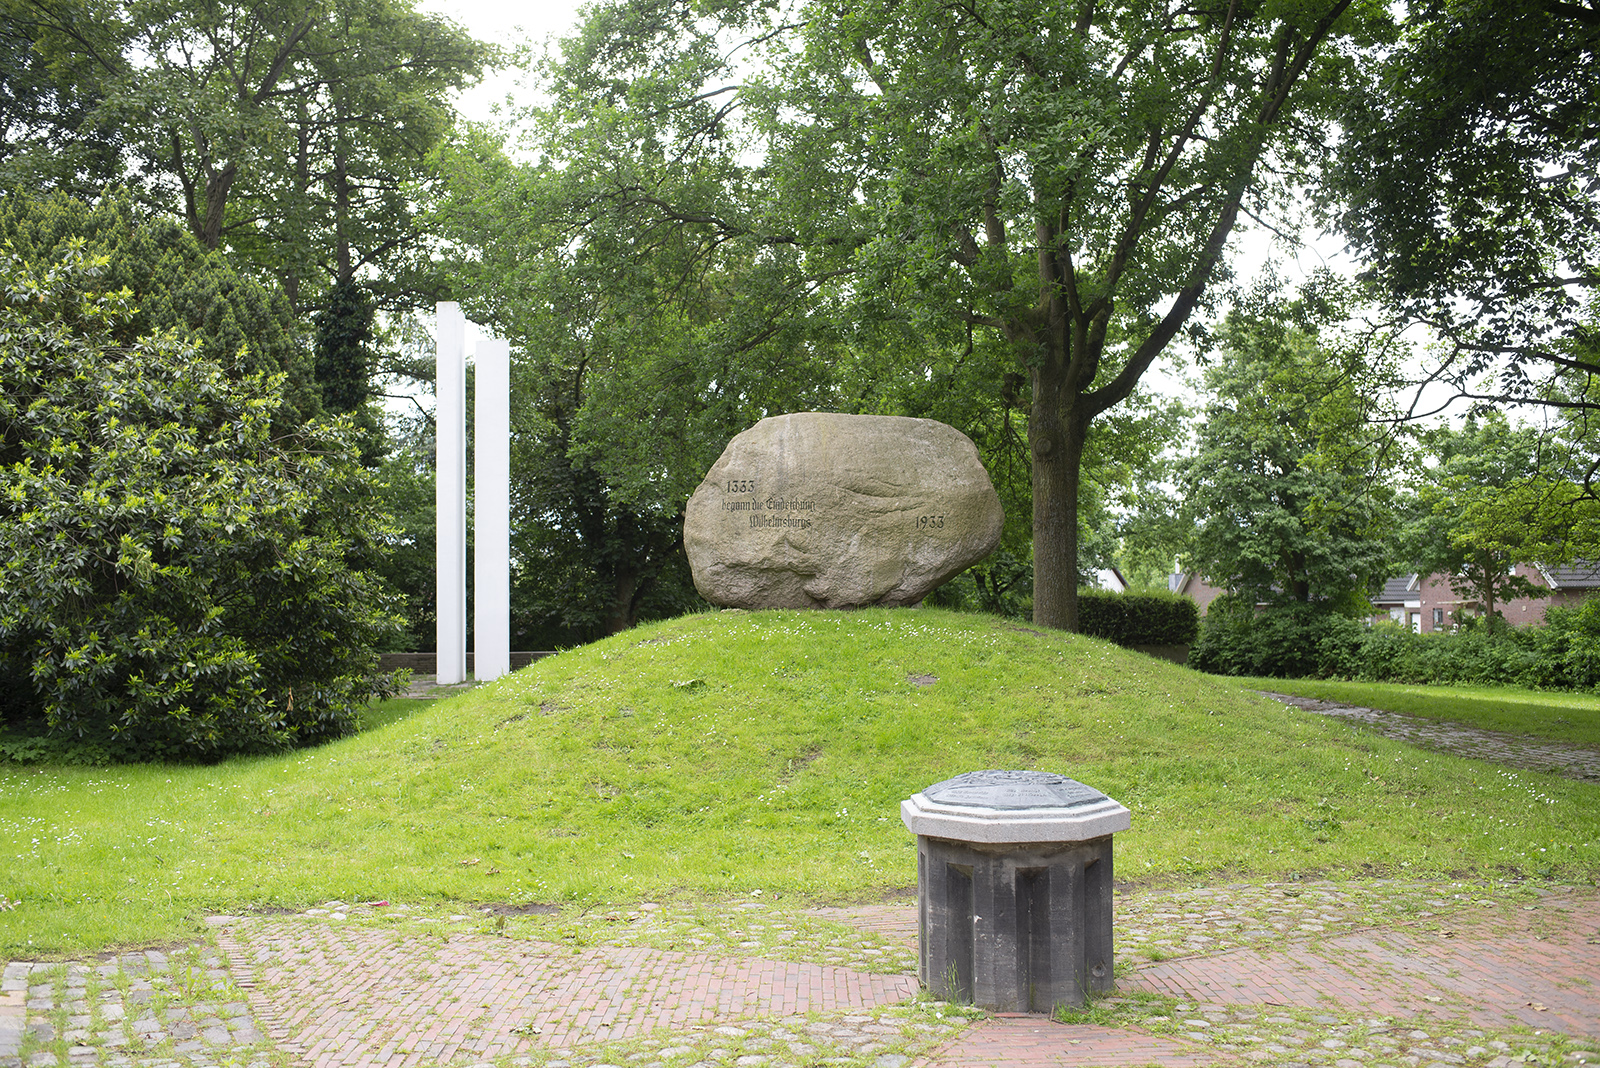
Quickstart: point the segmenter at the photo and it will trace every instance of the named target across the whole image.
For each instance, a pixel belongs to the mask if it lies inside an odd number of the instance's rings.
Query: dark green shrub
[[[388,534],[348,421],[300,425],[283,437],[272,432],[282,408],[281,375],[235,377],[170,333],[123,347],[115,339],[127,306],[126,295],[97,294],[89,283],[107,260],[85,256],[82,242],[71,242],[56,268],[37,270],[13,255],[0,263],[0,690],[8,691],[0,722],[13,750],[19,730],[104,749],[118,759],[201,758],[281,748],[350,732],[368,701],[394,684],[376,671],[375,645],[396,626],[383,591],[363,572]],[[27,699],[12,701],[26,679]]]
[[[189,340],[203,357],[222,366],[231,376],[282,374],[283,400],[278,418],[280,426],[295,426],[322,412],[310,348],[283,294],[236,270],[221,251],[207,251],[188,230],[173,220],[144,218],[126,194],[109,194],[90,204],[58,192],[41,197],[15,191],[0,196],[0,241],[25,263],[55,264],[81,241],[81,255],[105,257],[92,277],[80,276],[77,284],[86,291],[108,293],[130,292],[131,302],[117,318],[104,324],[111,342],[127,348],[140,338],[171,332]]]
[[[1194,641],[1199,632],[1199,610],[1192,599],[1175,594],[1158,593],[1132,594],[1082,588],[1079,592],[1079,629],[1083,634],[1112,641],[1120,645],[1185,645]]]
[[[1528,629],[1537,631],[1537,652],[1540,671],[1550,688],[1592,689],[1600,685],[1600,596],[1590,596],[1576,607],[1552,607],[1547,611],[1543,627]]]
[[[1328,673],[1324,665],[1355,663],[1365,628],[1361,622],[1319,606],[1304,604],[1283,605],[1260,611],[1227,597],[1212,602],[1199,638],[1190,653],[1189,665],[1215,674],[1272,677],[1318,677]]]
[[[1592,598],[1576,608],[1550,608],[1543,626],[1489,628],[1474,619],[1454,633],[1416,633],[1388,622],[1374,625],[1339,615],[1292,607],[1242,611],[1224,599],[1214,602],[1189,661],[1192,666],[1217,674],[1271,677],[1314,677],[1411,684],[1511,685],[1540,689],[1593,689],[1600,684],[1600,598]]]

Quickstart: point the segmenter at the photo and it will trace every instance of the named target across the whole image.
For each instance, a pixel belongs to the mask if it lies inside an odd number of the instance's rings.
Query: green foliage
[[[1413,684],[1510,685],[1537,689],[1594,691],[1600,684],[1600,598],[1590,598],[1577,607],[1551,607],[1544,625],[1493,630],[1483,625],[1467,625],[1458,632],[1417,633],[1389,622],[1368,626],[1360,621],[1299,606],[1254,613],[1214,602],[1189,660],[1190,666],[1216,674],[1284,678],[1342,679]]]
[[[929,594],[923,603],[928,606],[1027,620],[1032,619],[1032,566],[1025,556],[1020,558],[1007,549],[1003,542],[1002,547],[985,560],[969,568]],[[1011,526],[1012,513],[1007,511],[1007,527]]]
[[[66,189],[86,198],[123,179],[125,168],[118,131],[101,127],[92,119],[104,96],[92,58],[55,56],[39,46],[39,10],[28,0],[0,0],[0,131],[0,188]],[[93,17],[81,4],[73,14],[87,22]]]
[[[381,651],[413,651],[434,649],[436,641],[436,492],[432,465],[414,442],[393,450],[373,471],[374,492],[388,524],[384,534],[384,552],[370,564],[369,571],[401,600],[396,609],[405,622],[404,631],[387,635]],[[547,646],[512,646],[516,648],[543,648]]]
[[[125,192],[108,193],[89,203],[60,192],[40,197],[14,190],[0,197],[0,238],[26,263],[55,263],[81,240],[84,255],[106,257],[94,277],[80,279],[81,286],[96,292],[130,291],[131,305],[107,327],[114,343],[129,347],[139,338],[172,331],[191,341],[202,357],[241,377],[253,374],[283,376],[284,405],[279,420],[291,426],[322,412],[313,366],[298,324],[282,294],[239,272],[223,254],[206,251],[190,233],[172,221],[144,217]]]
[[[554,105],[535,116],[542,159],[514,195],[479,201],[471,233],[517,217],[552,278],[605,294],[606,334],[630,340],[629,362],[648,369],[656,351],[674,357],[680,372],[631,379],[670,414],[655,440],[631,430],[637,403],[619,420],[617,439],[645,441],[656,475],[679,479],[678,457],[753,421],[724,414],[795,410],[798,397],[766,384],[810,383],[824,410],[881,410],[900,402],[971,432],[986,459],[1012,458],[1028,472],[1025,495],[1006,469],[997,478],[1013,524],[1031,523],[1031,540],[1008,531],[1006,549],[1015,558],[1031,546],[1032,612],[1045,624],[1074,628],[1080,565],[1110,552],[1112,525],[1093,511],[1122,489],[1120,473],[1099,484],[1092,476],[1093,425],[1133,397],[1141,377],[1200,310],[1240,211],[1264,207],[1269,173],[1295,173],[1320,144],[1319,128],[1351,67],[1353,46],[1388,25],[1381,5],[1340,0],[1290,5],[1121,5],[949,5],[935,2],[805,3],[790,13],[757,1],[698,7],[634,1],[595,7],[548,71]],[[619,351],[589,325],[600,319],[527,300],[499,303],[577,326],[563,343],[567,368],[590,368]],[[723,416],[676,429],[679,407],[693,415]],[[528,275],[537,258],[524,255],[504,270]],[[1140,440],[1107,433],[1100,444]]]
[[[1198,607],[1191,598],[1168,593],[1117,593],[1101,590],[1086,589],[1079,592],[1081,633],[1127,646],[1138,645],[1184,645],[1193,642],[1199,634],[1200,622]]]
[[[124,346],[116,342],[130,294],[102,294],[84,283],[107,264],[71,242],[58,266],[39,270],[11,255],[0,269],[5,304],[0,309],[0,682],[16,696],[25,677],[31,694],[4,709],[5,724],[30,730],[35,716],[50,735],[104,748],[118,759],[203,758],[303,744],[350,732],[364,704],[393,684],[377,672],[373,647],[393,625],[382,590],[360,568],[379,555],[384,528],[371,488],[354,458],[350,424],[307,424],[285,438],[272,430],[283,404],[279,377],[232,377],[185,340],[165,333]]]
[[[451,129],[451,93],[476,80],[495,50],[471,39],[447,19],[419,11],[410,0],[334,0],[299,6],[232,0],[200,4],[73,0],[8,1],[0,5],[0,38],[27,48],[39,69],[28,68],[25,85],[45,95],[27,111],[29,137],[12,172],[70,175],[110,142],[121,156],[109,179],[135,179],[147,206],[176,215],[206,250],[229,247],[258,269],[277,278],[296,311],[315,306],[328,284],[364,273],[379,275],[386,296],[434,292],[439,285],[412,222],[418,208],[415,183],[428,175],[427,157]],[[43,156],[54,143],[74,154],[57,166]]]
[[[528,113],[546,153],[537,164],[515,164],[483,138],[468,139],[445,158],[450,190],[436,206],[435,229],[462,251],[457,292],[468,314],[514,342],[513,476],[516,632],[537,646],[570,645],[703,604],[695,592],[682,546],[682,515],[689,496],[732,437],[770,413],[837,408],[827,350],[811,344],[810,326],[796,312],[806,296],[793,253],[734,233],[748,223],[735,146],[688,132],[716,119],[702,103],[671,111],[683,73],[652,69],[647,58],[594,53],[581,40],[550,74],[556,92],[549,104]],[[618,93],[609,77],[616,62],[628,66],[628,93]],[[660,146],[676,134],[689,139],[676,156]],[[694,204],[692,220],[675,213],[682,204]],[[619,14],[597,12],[596,25]]]
[[[1000,342],[1027,388],[1036,621],[1075,629],[1080,527],[1084,457],[1093,423],[1129,399],[1146,372],[1201,311],[1240,212],[1268,198],[1269,174],[1294,174],[1317,150],[1322,126],[1353,67],[1353,46],[1388,28],[1380,5],[1332,2],[1270,5],[947,4],[882,0],[863,4],[807,4],[798,41],[776,39],[775,71],[751,90],[784,220],[819,261],[849,274],[844,300],[861,316],[892,315],[903,306],[917,331],[956,340],[982,333]]]
[[[1310,603],[1288,603],[1257,613],[1254,603],[1231,597],[1219,597],[1210,604],[1197,643],[1191,648],[1188,665],[1213,674],[1267,677],[1321,677],[1329,673],[1329,665],[1350,662],[1365,630],[1361,621]]]
[[[1461,428],[1441,427],[1423,436],[1435,460],[1417,479],[1418,516],[1407,533],[1411,558],[1419,573],[1447,576],[1453,591],[1475,602],[1492,629],[1500,607],[1511,600],[1534,595],[1539,587],[1511,570],[1517,563],[1562,564],[1600,545],[1596,502],[1575,483],[1564,478],[1561,444],[1532,427],[1513,427],[1503,414],[1491,412],[1469,418]]]
[[[1204,383],[1210,395],[1195,454],[1184,466],[1178,480],[1183,515],[1194,531],[1190,566],[1246,603],[1301,604],[1350,612],[1395,569],[1397,520],[1391,481],[1403,458],[1392,432],[1379,419],[1384,413],[1374,390],[1377,359],[1356,344],[1341,344],[1327,325],[1340,317],[1341,295],[1328,278],[1313,281],[1295,301],[1279,303],[1271,286],[1257,291],[1217,331],[1220,353],[1205,369]]]
[[[363,459],[371,466],[384,448],[378,415],[372,408],[374,358],[373,353],[375,308],[369,293],[353,279],[339,279],[331,288],[324,308],[315,318],[315,358],[316,377],[324,407],[332,414],[349,414],[363,433]]]
[[[1574,370],[1589,378],[1596,369],[1592,300],[1600,270],[1600,206],[1592,192],[1600,154],[1594,103],[1600,96],[1600,28],[1591,5],[1525,0],[1416,0],[1410,8],[1399,44],[1366,67],[1367,84],[1346,103],[1337,166],[1322,189],[1326,208],[1366,261],[1368,276],[1394,309],[1428,326],[1443,343],[1430,377],[1484,400],[1549,403],[1548,380]]]

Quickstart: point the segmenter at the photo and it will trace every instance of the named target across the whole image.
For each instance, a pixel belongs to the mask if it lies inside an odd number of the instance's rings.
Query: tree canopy
[[[995,343],[1007,356],[977,388],[1015,412],[1028,444],[1035,620],[1074,627],[1083,464],[1094,422],[1130,399],[1149,366],[1196,320],[1241,215],[1266,213],[1279,189],[1302,179],[1362,46],[1392,32],[1385,5],[1347,0],[1265,7],[1229,0],[1200,4],[1076,5],[1067,10],[1006,3],[805,3],[781,10],[756,2],[695,6],[621,0],[596,6],[550,76],[557,97],[571,102],[551,136],[551,178],[588,183],[588,195],[568,199],[571,242],[587,251],[602,229],[683,244],[684,280],[736,257],[745,265],[727,275],[722,307],[759,311],[772,328],[804,342],[785,357],[811,359],[825,347],[856,359],[899,350],[966,354]],[[717,313],[724,334],[756,339],[758,318]],[[631,270],[640,261],[621,249],[606,270]]]
[[[1399,45],[1371,66],[1371,79],[1345,106],[1338,166],[1330,170],[1321,201],[1363,259],[1365,274],[1399,313],[1429,326],[1443,343],[1427,377],[1450,386],[1455,394],[1493,404],[1593,405],[1585,384],[1551,392],[1552,381],[1574,373],[1586,381],[1599,369],[1595,299],[1600,283],[1600,9],[1592,0],[1413,0]]]
[[[238,379],[250,374],[283,375],[281,421],[298,425],[324,409],[302,328],[279,290],[242,271],[223,253],[208,250],[172,219],[146,218],[127,193],[111,193],[87,203],[60,191],[41,197],[15,191],[0,195],[0,240],[25,264],[53,264],[77,246],[100,262],[92,276],[81,276],[76,284],[92,292],[115,293],[127,289],[131,304],[107,325],[116,344],[130,346],[139,338],[171,332],[187,339],[203,357],[221,366]]]
[[[250,0],[197,4],[150,0],[7,0],[0,4],[0,37],[31,59],[3,76],[13,98],[9,172],[82,188],[85,181],[122,181],[135,174],[152,207],[175,212],[206,250],[229,246],[278,278],[296,311],[319,301],[327,285],[370,268],[384,294],[404,291],[424,262],[412,220],[416,199],[410,185],[426,172],[426,158],[452,127],[449,92],[475,80],[494,52],[446,20],[419,12],[410,0],[319,0],[298,6]]]
[[[1600,542],[1595,504],[1569,476],[1565,442],[1532,426],[1515,426],[1500,412],[1471,417],[1461,428],[1441,427],[1424,434],[1424,443],[1433,461],[1417,479],[1418,514],[1408,534],[1410,553],[1419,573],[1441,575],[1457,593],[1476,603],[1492,628],[1500,605],[1537,592],[1537,586],[1513,569],[1520,564],[1559,565],[1590,556]]]
[[[1250,612],[1258,605],[1306,605],[1358,615],[1395,565],[1397,524],[1395,480],[1405,458],[1372,382],[1373,353],[1337,335],[1314,297],[1281,302],[1271,289],[1257,292],[1219,326],[1216,338],[1218,350],[1205,366],[1204,383],[1209,395],[1195,453],[1186,461],[1178,480],[1183,514],[1194,530],[1190,561],[1195,570],[1233,595]]]

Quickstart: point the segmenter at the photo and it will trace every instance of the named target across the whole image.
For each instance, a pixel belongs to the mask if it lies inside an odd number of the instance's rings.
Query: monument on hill
[[[1004,519],[999,499],[970,439],[946,424],[926,419],[808,412],[770,417],[734,437],[691,498],[686,509],[684,540],[697,590],[714,605],[741,608],[837,608],[911,605],[998,547]]]
[[[474,495],[474,677],[480,682],[494,679],[510,672],[509,577],[509,343],[501,339],[483,339],[477,346],[476,373]],[[436,458],[436,680],[443,685],[466,680],[466,524],[467,520],[465,319],[455,301],[437,303]]]

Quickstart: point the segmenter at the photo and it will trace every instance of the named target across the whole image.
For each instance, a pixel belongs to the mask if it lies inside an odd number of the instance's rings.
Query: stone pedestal
[[[998,1011],[1050,1012],[1059,1005],[1082,1005],[1087,994],[1109,991],[1113,983],[1112,908],[1112,835],[1131,826],[1129,810],[1098,791],[1060,775],[1039,772],[989,771],[971,773],[931,786],[901,804],[903,822],[918,838],[919,926],[919,979],[935,996]]]

